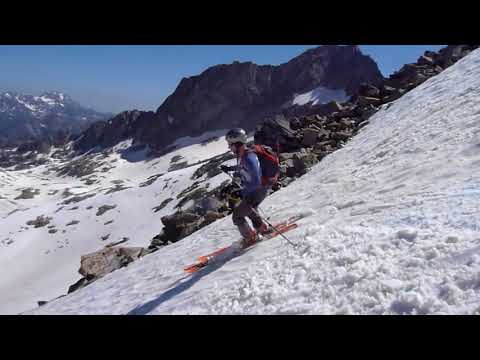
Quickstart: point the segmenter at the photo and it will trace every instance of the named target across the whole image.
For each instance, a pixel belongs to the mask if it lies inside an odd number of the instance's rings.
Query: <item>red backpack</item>
[[[277,155],[273,152],[271,148],[257,144],[256,144],[251,147],[250,151],[253,151],[257,156],[259,160],[260,165],[262,172],[262,185],[266,185],[271,186],[275,184],[278,180],[280,173],[279,159]]]

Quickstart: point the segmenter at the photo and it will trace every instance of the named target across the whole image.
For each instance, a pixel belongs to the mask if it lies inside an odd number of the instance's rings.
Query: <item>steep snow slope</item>
[[[342,149],[327,157],[307,175],[269,197],[262,207],[272,220],[284,219],[300,212],[307,215],[288,236],[298,246],[293,248],[280,238],[259,244],[243,255],[205,269],[193,276],[186,276],[181,269],[197,257],[236,239],[236,232],[229,218],[216,222],[185,239],[143,258],[127,267],[110,274],[87,287],[30,312],[34,314],[333,314],[480,314],[480,50],[476,50],[453,66],[421,85],[373,116],[370,124]]]

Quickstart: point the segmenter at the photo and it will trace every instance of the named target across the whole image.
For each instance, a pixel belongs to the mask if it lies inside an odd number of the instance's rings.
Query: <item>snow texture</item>
[[[331,101],[344,102],[349,98],[344,89],[339,89],[335,90],[320,86],[308,92],[294,96],[292,103],[292,105],[304,105],[310,102],[314,105],[327,103]]]

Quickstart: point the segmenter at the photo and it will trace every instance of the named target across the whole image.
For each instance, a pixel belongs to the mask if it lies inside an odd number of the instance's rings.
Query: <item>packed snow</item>
[[[295,248],[280,237],[258,244],[244,254],[208,267],[193,275],[186,274],[182,269],[199,257],[239,238],[230,218],[221,219],[180,241],[164,248],[104,277],[84,288],[26,313],[31,314],[480,314],[480,49],[476,51],[376,113],[365,128],[343,148],[328,156],[303,177],[267,198],[261,207],[273,222],[301,214],[305,217],[298,221],[299,227],[286,234]],[[121,197],[134,215],[147,205],[135,206],[133,199],[141,193],[136,189],[129,195],[123,193]],[[133,182],[137,171],[148,171],[148,165],[140,163],[126,163]],[[150,224],[136,230],[135,240],[157,231],[158,226]],[[17,292],[36,278],[31,274],[10,288]],[[81,239],[98,238],[98,230],[82,227],[81,232],[90,232]],[[6,267],[13,271],[33,260],[26,255],[21,264],[13,262]],[[12,304],[7,308],[2,298],[3,311],[22,308]],[[40,246],[39,242],[30,241],[30,246]],[[177,151],[189,152],[189,146]],[[0,259],[3,269],[6,258]]]
[[[310,102],[314,105],[327,103],[332,101],[343,102],[347,101],[349,97],[346,93],[344,89],[331,89],[324,87],[320,86],[308,92],[301,94],[295,95],[290,105],[304,105]]]

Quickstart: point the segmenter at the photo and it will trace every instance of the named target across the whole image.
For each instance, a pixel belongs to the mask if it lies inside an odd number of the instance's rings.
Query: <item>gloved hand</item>
[[[220,168],[220,170],[226,173],[228,173],[230,171],[229,166],[223,165],[221,165]]]

